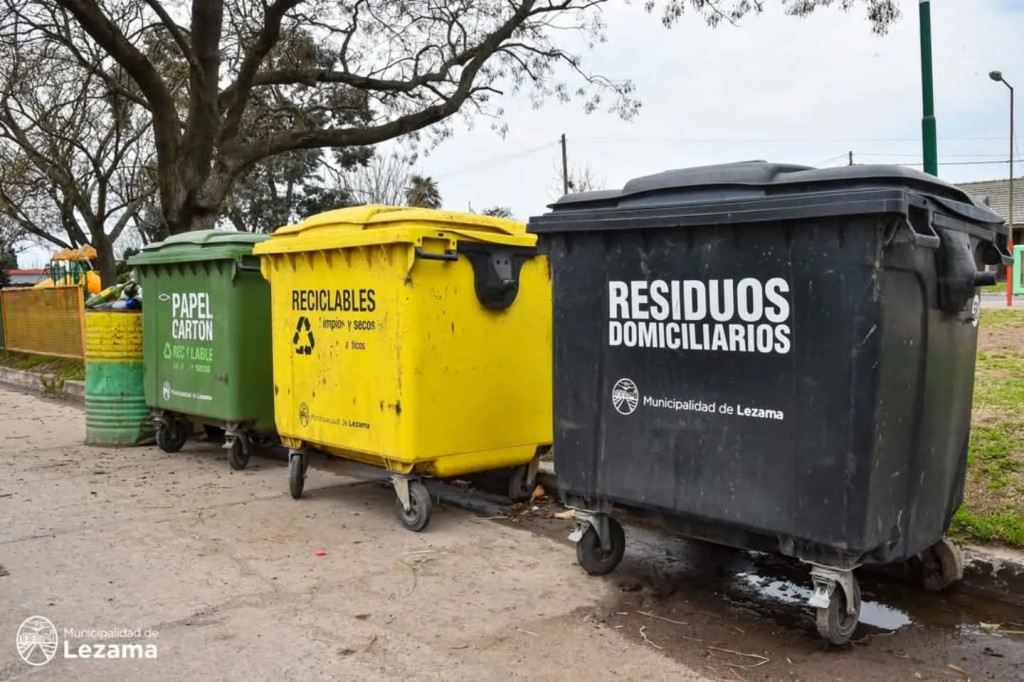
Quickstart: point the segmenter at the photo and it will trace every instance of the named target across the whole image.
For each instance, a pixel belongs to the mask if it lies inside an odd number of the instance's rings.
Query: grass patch
[[[962,540],[969,540],[985,542],[999,542],[1018,547],[1024,547],[1024,520],[1018,510],[1007,509],[981,514],[975,514],[961,507],[954,516],[950,531],[954,538]]]
[[[981,292],[986,293],[1005,293],[1006,289],[1006,282],[1000,282],[993,285],[988,285],[980,287]]]
[[[82,360],[23,353],[5,350],[0,350],[0,366],[21,370],[30,370],[52,375],[61,381],[74,380],[84,380],[85,376],[84,364]]]
[[[950,533],[959,539],[986,542],[998,542],[1024,548],[1024,312],[1018,310],[984,309],[981,315],[974,396],[973,419],[964,502],[954,517]]]

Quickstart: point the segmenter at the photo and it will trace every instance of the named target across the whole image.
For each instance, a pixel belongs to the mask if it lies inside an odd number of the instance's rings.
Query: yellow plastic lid
[[[478,233],[485,241],[489,235],[503,241],[512,238],[535,240],[535,236],[527,233],[525,224],[517,221],[473,213],[409,207],[398,207],[372,204],[338,209],[313,215],[299,223],[278,228],[268,240],[257,245],[252,252],[259,254],[346,247],[358,244],[402,242],[415,241],[418,235],[429,231],[448,232],[467,235]],[[380,231],[370,235],[369,230]]]

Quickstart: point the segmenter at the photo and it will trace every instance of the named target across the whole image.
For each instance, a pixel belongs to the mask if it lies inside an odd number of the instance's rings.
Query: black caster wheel
[[[625,535],[621,524],[611,517],[607,519],[610,544],[610,549],[606,552],[602,550],[601,543],[596,530],[591,525],[576,544],[577,561],[586,572],[591,575],[606,575],[615,569],[623,558],[625,547]]]
[[[242,439],[237,437],[231,441],[228,450],[228,461],[232,469],[237,470],[241,470],[245,468],[249,461],[249,454],[243,446]]]
[[[292,453],[289,457],[289,491],[293,499],[298,499],[302,496],[306,474],[308,454],[303,453]]]
[[[208,440],[220,442],[224,440],[225,436],[225,429],[209,424],[203,424],[204,431]]]
[[[188,434],[186,429],[182,423],[174,420],[163,421],[158,425],[156,437],[158,446],[165,452],[170,453],[178,452],[186,442]]]
[[[413,480],[408,483],[409,492],[410,510],[405,509],[400,498],[396,497],[396,512],[399,519],[406,528],[414,532],[419,532],[425,529],[429,524],[432,512],[430,495],[423,483],[418,480]]]
[[[536,472],[535,468],[531,477],[531,466],[526,464],[512,468],[509,478],[507,493],[509,498],[514,502],[522,502],[530,500],[536,485]]]
[[[858,581],[854,578],[853,583],[854,614],[848,614],[847,609],[847,600],[845,592],[837,585],[833,593],[828,608],[816,608],[816,624],[818,632],[827,643],[833,646],[841,646],[846,644],[852,636],[858,624],[861,605],[861,594]]]
[[[962,551],[951,541],[945,537],[909,561],[910,566],[916,578],[925,590],[937,592],[942,591],[962,580],[964,564]]]

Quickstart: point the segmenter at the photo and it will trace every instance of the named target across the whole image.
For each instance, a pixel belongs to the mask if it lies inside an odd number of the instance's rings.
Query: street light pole
[[[1012,255],[1013,251],[1014,205],[1014,89],[1005,79],[1000,71],[992,71],[989,75],[992,80],[1002,83],[1007,86],[1010,92],[1010,129],[1009,152],[1009,188],[1008,192],[1009,210],[1008,222],[1010,230],[1009,248]],[[1007,270],[1007,283],[1006,296],[1007,306],[1012,306],[1013,286],[1013,269],[1011,265]]]
[[[924,172],[938,176],[937,159],[937,128],[934,108],[931,37],[930,0],[919,0],[919,21],[921,60],[923,110],[922,125],[923,159]]]

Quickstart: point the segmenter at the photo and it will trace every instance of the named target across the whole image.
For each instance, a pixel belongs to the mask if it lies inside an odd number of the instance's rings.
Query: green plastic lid
[[[268,239],[268,235],[230,230],[204,230],[183,233],[171,236],[163,241],[144,246],[139,253],[129,259],[128,264],[132,266],[228,259],[232,260],[251,255],[253,246]]]

